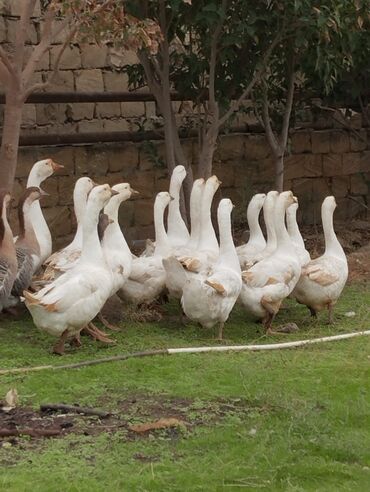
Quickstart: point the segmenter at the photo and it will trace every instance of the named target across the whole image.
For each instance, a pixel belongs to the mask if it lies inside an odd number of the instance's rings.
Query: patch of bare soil
[[[349,274],[349,281],[354,282],[361,282],[365,281],[370,282],[370,242],[368,245],[363,247],[352,253],[348,256]]]
[[[163,395],[140,394],[128,398],[119,400],[116,405],[116,409],[105,417],[86,415],[75,412],[49,410],[49,411],[36,410],[30,407],[16,407],[9,411],[0,411],[0,447],[17,446],[23,449],[41,443],[47,438],[62,438],[70,434],[77,435],[93,436],[103,433],[111,433],[120,432],[126,440],[142,439],[154,434],[169,439],[179,439],[184,433],[189,432],[196,426],[214,424],[229,414],[246,414],[251,411],[268,412],[271,408],[259,406],[242,399],[231,399],[208,401],[177,398],[173,398]]]

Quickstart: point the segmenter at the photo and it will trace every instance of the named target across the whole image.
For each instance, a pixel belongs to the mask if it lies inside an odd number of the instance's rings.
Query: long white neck
[[[200,216],[201,208],[202,197],[202,193],[204,189],[204,185],[201,186],[193,187],[190,198],[190,207],[191,229],[190,239],[188,245],[189,248],[194,249],[198,247],[199,242],[200,238],[201,226]]]
[[[86,211],[83,221],[83,235],[81,257],[81,262],[91,262],[96,263],[104,262],[104,258],[98,234],[97,226],[98,224],[100,210],[94,202],[87,204]]]
[[[119,225],[118,218],[118,214],[119,208],[122,202],[122,197],[118,196],[113,196],[110,200],[104,209],[104,211],[113,222],[109,224],[104,234],[103,241],[103,249],[110,248],[119,248],[120,250],[124,250],[127,254],[131,255],[131,252],[123,233]]]
[[[231,215],[230,211],[226,210],[218,210],[218,220],[220,239],[220,243],[218,263],[228,267],[232,269],[238,273],[241,273],[240,263],[236,252],[234,243],[233,241],[231,225]]]
[[[216,253],[220,252],[219,251],[219,247],[215,232],[213,226],[211,216],[211,207],[213,198],[216,190],[206,184],[202,201],[201,205],[200,222],[201,229],[199,243],[198,247],[200,251],[206,250],[210,250]]]
[[[68,249],[81,249],[82,245],[83,229],[83,221],[86,210],[87,200],[87,194],[81,192],[81,190],[75,189],[73,197],[74,203],[74,212],[76,217],[77,227],[76,232],[74,238],[70,244],[69,243]]]
[[[169,240],[165,229],[164,222],[164,211],[165,207],[160,203],[156,201],[154,205],[154,216],[155,238],[155,250],[154,254],[165,257],[170,254],[171,248]]]
[[[267,205],[264,205],[263,210],[264,219],[266,227],[267,239],[267,243],[266,247],[271,251],[275,249],[277,244],[277,240],[274,222],[274,206],[271,202],[265,203]]]
[[[50,231],[42,212],[40,202],[37,200],[32,203],[30,210],[30,218],[33,224],[34,230],[39,244],[40,250],[40,259],[41,263],[47,258],[51,255],[52,249],[52,239]],[[43,180],[37,175],[36,170],[34,173],[32,168],[28,178],[27,187],[40,187],[40,185]]]
[[[327,206],[323,206],[322,213],[322,221],[324,233],[325,241],[325,255],[331,255],[346,259],[344,251],[336,236],[333,225],[333,216],[334,210],[330,210]]]
[[[285,225],[286,202],[282,199],[276,199],[274,215],[275,219],[275,225],[277,245],[277,249],[287,251],[295,251],[294,247]]]
[[[189,238],[189,233],[180,211],[180,192],[182,183],[177,176],[172,176],[170,184],[169,192],[173,199],[169,204],[168,217],[168,236],[178,241],[180,238],[180,243],[184,244]]]
[[[287,229],[290,237],[293,243],[302,248],[305,249],[304,241],[301,234],[298,226],[296,217],[298,206],[294,202],[286,211],[286,215]]]
[[[265,243],[265,239],[260,226],[259,221],[259,214],[262,207],[256,203],[252,198],[248,206],[247,211],[247,218],[250,234],[248,243],[259,243],[257,244]]]
[[[21,211],[22,217],[20,217],[20,233],[16,242],[16,245],[20,245],[23,244],[34,249],[35,251],[39,252],[39,246],[34,228],[32,221],[31,215],[31,211],[32,205],[34,201],[30,203],[28,200],[26,200]]]

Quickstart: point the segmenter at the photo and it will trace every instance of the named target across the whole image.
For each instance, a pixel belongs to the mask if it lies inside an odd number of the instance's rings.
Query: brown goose
[[[28,187],[25,191],[19,201],[18,210],[19,228],[20,232],[15,244],[18,267],[16,276],[11,293],[14,297],[18,298],[22,295],[23,291],[29,287],[33,275],[40,260],[40,248],[32,222],[31,212],[33,203],[48,194],[37,187]]]
[[[17,261],[13,235],[7,219],[7,212],[11,197],[9,193],[5,191],[0,191],[0,312],[9,306],[9,298],[17,272]]]

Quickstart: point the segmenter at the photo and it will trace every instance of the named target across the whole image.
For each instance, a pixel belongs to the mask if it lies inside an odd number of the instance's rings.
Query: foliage
[[[368,407],[369,385],[369,336],[351,340],[313,346],[297,350],[257,353],[184,355],[140,359],[93,366],[71,371],[49,371],[1,377],[0,395],[4,396],[10,388],[17,388],[21,405],[37,407],[40,403],[62,402],[119,411],[124,422],[139,423],[155,420],[149,402],[174,400],[173,405],[165,408],[167,417],[173,417],[173,412],[184,411],[184,420],[192,423],[187,433],[155,432],[146,437],[130,437],[123,427],[115,432],[108,428],[100,435],[91,434],[44,440],[17,438],[11,447],[0,447],[0,482],[4,490],[20,492],[31,489],[42,492],[58,489],[67,491],[134,490],[219,490],[235,488],[246,490],[362,491],[368,489],[370,457],[369,452],[370,427]],[[53,340],[35,329],[29,319],[1,322],[0,327],[2,342],[1,367],[65,363],[155,347],[218,344],[211,339],[212,332],[191,324],[185,327],[168,316],[180,314],[177,308],[169,306],[163,322],[141,324],[124,321],[117,346],[101,347],[83,338],[83,346],[65,355],[63,362],[47,352]],[[336,325],[328,328],[324,312],[317,324],[307,321],[308,310],[290,301],[279,315],[281,322],[296,320],[300,327],[299,339],[368,328],[369,291],[361,287],[347,287],[336,309]],[[227,343],[263,343],[272,341],[260,337],[257,326],[237,309],[226,327]],[[200,425],[203,409],[209,410],[210,418]],[[355,318],[343,317],[348,310],[357,312]],[[284,341],[296,338],[296,334],[281,337]]]

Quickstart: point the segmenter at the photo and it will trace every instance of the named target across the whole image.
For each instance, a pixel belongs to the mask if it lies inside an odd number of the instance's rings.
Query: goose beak
[[[51,161],[51,165],[54,172],[58,171],[59,170],[64,168],[64,166],[55,162],[52,159]]]
[[[112,197],[120,194],[119,193],[119,192],[115,190],[111,189],[111,195]]]
[[[173,198],[170,194],[169,196],[171,201],[174,200],[174,196]]]
[[[45,191],[40,188],[40,193],[41,197],[50,196],[50,195],[49,193]]]
[[[293,203],[298,203],[298,198],[295,196],[293,196]]]
[[[109,219],[108,222],[108,224],[110,224],[114,223],[114,220],[113,219]]]
[[[140,192],[130,187],[131,194],[140,194]]]

